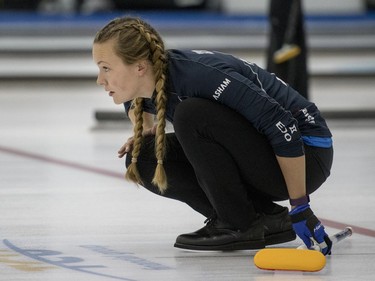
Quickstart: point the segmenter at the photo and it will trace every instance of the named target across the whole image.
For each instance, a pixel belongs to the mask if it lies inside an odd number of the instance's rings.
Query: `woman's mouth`
[[[113,96],[114,92],[112,91],[111,90],[108,94],[110,95],[108,96]]]

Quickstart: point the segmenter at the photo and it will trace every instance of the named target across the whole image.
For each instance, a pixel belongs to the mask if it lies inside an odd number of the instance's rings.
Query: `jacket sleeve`
[[[208,71],[206,69],[204,77],[196,75],[196,79],[201,80],[194,84],[196,88],[194,96],[206,98],[216,101],[233,109],[245,117],[258,131],[266,136],[274,150],[276,155],[287,157],[296,157],[304,154],[303,143],[296,119],[294,119],[290,111],[286,110],[275,100],[269,96],[265,90],[257,85],[249,79],[234,71],[230,71],[224,72],[214,68]]]

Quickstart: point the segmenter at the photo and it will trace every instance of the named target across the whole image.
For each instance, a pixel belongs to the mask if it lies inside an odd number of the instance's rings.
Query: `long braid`
[[[167,59],[163,43],[156,35],[142,25],[139,25],[139,29],[141,33],[146,39],[149,42],[152,56],[152,60],[156,81],[156,101],[157,113],[156,117],[157,121],[157,125],[155,137],[155,152],[157,160],[157,165],[152,183],[158,186],[160,192],[164,193],[167,188],[167,179],[163,163],[165,155],[166,145],[165,129],[166,125],[165,117],[167,97],[165,91],[166,77]]]
[[[137,183],[142,185],[142,181],[139,172],[137,168],[137,159],[139,155],[142,141],[143,137],[142,138],[143,128],[143,98],[136,98],[134,101],[135,106],[134,110],[135,120],[133,143],[132,158],[131,163],[128,167],[125,176],[125,178],[129,180]]]
[[[155,141],[155,150],[157,161],[157,166],[155,172],[154,177],[152,181],[157,186],[162,194],[167,188],[167,179],[165,171],[163,165],[163,160],[165,156],[166,146],[165,128],[166,124],[165,118],[166,106],[167,99],[164,91],[165,77],[164,73],[159,80],[156,86],[157,92],[156,100],[157,106],[157,118],[158,122],[156,130]],[[160,84],[160,90],[158,90],[158,84]]]
[[[156,106],[157,112],[156,117],[157,121],[157,125],[155,137],[155,153],[157,160],[157,165],[152,183],[156,185],[162,194],[167,188],[167,179],[163,164],[165,155],[166,145],[165,128],[166,124],[165,117],[167,97],[165,90],[167,71],[167,55],[165,50],[163,41],[160,36],[154,28],[145,22],[137,18],[126,17],[113,20],[98,32],[93,43],[102,43],[112,39],[117,39],[117,44],[115,50],[118,56],[127,64],[131,64],[140,59],[147,59],[152,62],[156,85]],[[141,98],[135,99],[135,107],[134,111],[136,122],[134,129],[134,139],[132,155],[132,161],[126,173],[126,178],[137,183],[142,183],[136,164],[140,152],[142,140],[143,125],[143,108]]]

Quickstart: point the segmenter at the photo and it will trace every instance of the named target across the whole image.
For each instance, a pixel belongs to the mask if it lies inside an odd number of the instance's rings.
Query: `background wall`
[[[78,80],[89,82],[95,81],[97,69],[92,61],[91,54],[92,39],[96,31],[110,19],[128,12],[128,10],[115,11],[110,10],[114,1],[125,3],[152,5],[159,4],[183,7],[204,7],[218,12],[197,13],[193,11],[176,12],[170,9],[166,12],[162,10],[136,11],[155,25],[164,38],[168,48],[211,49],[232,53],[265,67],[266,50],[269,43],[269,32],[268,11],[270,0],[139,0],[135,1],[113,0],[0,0],[2,10],[7,7],[13,10],[0,14],[0,79],[2,83],[22,79],[48,80],[53,79]],[[302,0],[306,17],[306,31],[309,50],[308,59],[308,66],[311,77],[312,100],[318,102],[324,110],[356,111],[361,113],[365,109],[375,114],[374,78],[375,74],[375,13],[370,13],[367,7],[372,0]],[[33,7],[41,13],[16,13],[16,3],[22,12]],[[107,12],[100,14],[89,14],[98,7]],[[78,14],[77,3],[85,4],[85,10]]]
[[[334,13],[362,13],[365,9],[365,1],[361,0],[302,0],[306,13],[317,13],[321,14]],[[265,13],[268,8],[269,1],[261,0],[223,0],[223,4],[226,11],[236,13]]]
[[[108,10],[114,7],[134,7],[142,5],[145,7],[160,8],[164,8],[173,6],[178,7],[204,7],[217,10],[221,7],[225,12],[246,14],[250,13],[265,14],[267,11],[269,0],[158,0],[160,1],[146,0],[129,1],[123,0],[2,0],[0,3],[0,8],[13,8],[17,7],[22,10],[33,9],[39,6],[45,11],[50,12],[62,11],[67,13],[76,11],[77,6],[82,6],[85,12],[94,9]],[[361,13],[370,5],[374,6],[374,0],[302,0],[306,12],[310,14],[345,13]]]

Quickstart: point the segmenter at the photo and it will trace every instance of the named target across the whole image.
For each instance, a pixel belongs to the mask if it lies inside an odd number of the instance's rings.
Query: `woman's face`
[[[125,64],[121,58],[115,54],[114,47],[114,40],[110,40],[103,43],[95,43],[93,46],[93,59],[99,68],[99,72],[97,80],[97,85],[102,85],[107,93],[112,97],[115,104],[120,104],[138,97],[143,96],[142,87],[145,71],[141,64],[142,63]]]

